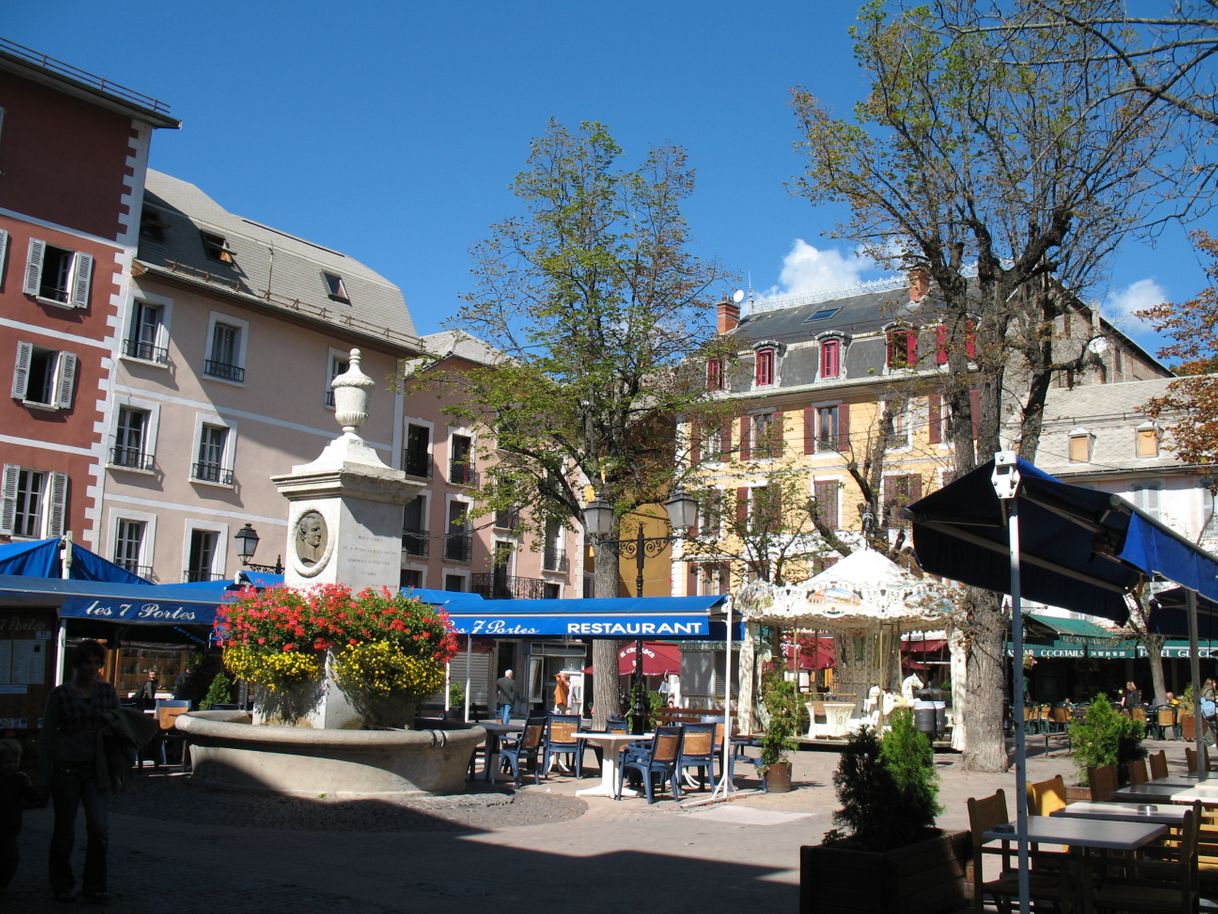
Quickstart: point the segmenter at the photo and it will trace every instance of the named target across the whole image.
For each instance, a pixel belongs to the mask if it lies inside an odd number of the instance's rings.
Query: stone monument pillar
[[[374,381],[362,372],[360,350],[351,349],[349,369],[332,381],[336,408],[335,418],[343,430],[313,462],[292,467],[291,473],[271,478],[289,504],[285,581],[288,586],[305,589],[321,583],[344,583],[357,593],[367,587],[399,588],[403,506],[419,494],[424,485],[407,480],[405,474],[386,465],[357,432],[368,417],[367,404]],[[318,714],[310,715],[314,726],[330,728],[350,726],[354,713],[327,671]]]

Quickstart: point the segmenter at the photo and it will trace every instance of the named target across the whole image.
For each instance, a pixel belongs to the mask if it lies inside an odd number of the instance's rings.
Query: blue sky
[[[150,164],[198,185],[227,209],[362,259],[402,288],[420,333],[435,332],[456,312],[460,294],[471,289],[469,248],[515,208],[508,185],[524,164],[530,138],[543,132],[551,116],[571,125],[585,119],[603,120],[634,162],[652,145],[671,141],[687,148],[699,185],[686,211],[696,247],[763,293],[839,288],[876,275],[862,271],[849,243],[826,238],[843,212],[811,205],[786,190],[801,168],[788,89],[804,83],[844,115],[863,90],[846,31],[857,9],[855,2],[617,2],[598,5],[554,2],[440,4],[261,0],[221,5],[155,0],[7,0],[0,35],[165,101],[183,124],[181,131],[157,131]],[[1171,229],[1155,248],[1130,244],[1114,262],[1109,286],[1094,290],[1109,317],[1162,299],[1183,301],[1204,286],[1204,274],[1180,230]],[[1153,349],[1154,342],[1135,321],[1124,328]]]

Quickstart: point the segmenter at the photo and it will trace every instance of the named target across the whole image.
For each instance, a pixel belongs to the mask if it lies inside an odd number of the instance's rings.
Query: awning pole
[[[730,791],[734,790],[734,785],[729,777],[729,772],[732,729],[731,701],[730,696],[732,635],[732,599],[730,595],[725,601],[726,613],[726,646],[724,700],[724,732],[722,750],[721,778],[712,794],[712,800],[720,796],[726,797]]]
[[[1195,591],[1185,588],[1189,633],[1190,673],[1193,685],[1194,707],[1194,733],[1196,756],[1198,760],[1200,778],[1205,781],[1208,777],[1208,765],[1206,761],[1205,747],[1208,741],[1207,732],[1208,725],[1201,713],[1202,689],[1200,674],[1200,661],[1198,650],[1199,633],[1197,614],[1197,595]]]
[[[470,702],[471,680],[471,656],[472,635],[467,634],[466,657],[466,670],[464,704],[464,722],[470,723]]]

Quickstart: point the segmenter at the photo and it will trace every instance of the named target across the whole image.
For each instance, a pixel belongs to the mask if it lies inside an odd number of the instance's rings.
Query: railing
[[[433,475],[433,462],[431,454],[413,454],[408,450],[404,449],[402,462],[403,472],[410,476],[430,479]]]
[[[568,569],[568,557],[563,553],[548,546],[544,551],[543,556],[543,570],[550,572],[566,572]]]
[[[412,556],[426,556],[429,552],[429,538],[425,530],[404,530],[402,534],[402,551]]]
[[[244,381],[244,368],[232,364],[209,359],[204,361],[204,374],[213,377],[240,383]]]
[[[331,388],[325,391],[325,406],[329,408],[335,408],[335,401],[334,392]]]
[[[221,465],[212,463],[194,463],[192,467],[192,480],[229,485],[233,484],[233,470],[223,468]]]
[[[114,445],[111,450],[110,461],[111,465],[131,469],[147,471],[153,470],[154,455],[145,453],[139,448],[118,445]]]
[[[183,572],[183,581],[189,583],[224,580],[225,575],[203,570],[194,570],[188,569]]]
[[[469,561],[472,553],[472,534],[467,533],[463,534],[453,534],[445,537],[444,559],[459,561]]]
[[[160,364],[168,364],[167,349],[138,339],[126,339],[123,343],[123,355]]]
[[[136,560],[115,557],[112,563],[131,573],[147,579],[151,578],[152,574],[152,566],[139,564]]]
[[[545,599],[545,580],[485,573],[471,574],[471,592],[478,593],[485,599]]]
[[[468,486],[473,487],[477,487],[477,474],[476,470],[472,464],[468,462],[451,461],[449,468],[449,482],[454,485]]]
[[[163,101],[107,79],[6,39],[0,38],[0,50],[25,60],[50,71],[88,85],[110,95],[149,109],[163,115],[169,115],[169,105]]]
[[[519,509],[515,508],[510,508],[512,509],[496,511],[494,523],[495,528],[503,530],[514,531],[518,531],[520,527],[520,514]]]

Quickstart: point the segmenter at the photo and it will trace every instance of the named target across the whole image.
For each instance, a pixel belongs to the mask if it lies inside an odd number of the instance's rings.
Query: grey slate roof
[[[422,337],[421,341],[425,349],[431,354],[442,357],[451,356],[486,365],[494,365],[504,358],[503,354],[476,337],[462,331],[443,331]]]
[[[745,346],[768,339],[781,343],[809,340],[827,330],[852,335],[878,332],[885,326],[897,320],[909,320],[916,324],[926,323],[926,313],[938,314],[938,309],[932,295],[911,308],[908,287],[893,290],[870,292],[838,299],[817,301],[779,310],[762,311],[743,317],[736,332]],[[830,317],[809,323],[807,319],[820,310],[839,309]]]
[[[160,240],[141,234],[137,257],[143,263],[207,285],[259,297],[261,306],[330,323],[350,333],[372,337],[417,350],[417,333],[400,289],[367,266],[346,255],[230,213],[194,185],[149,168],[144,201],[145,219],[152,218],[162,226]],[[207,255],[200,232],[223,237],[233,256],[230,264]],[[349,302],[331,299],[322,273],[341,276]]]

